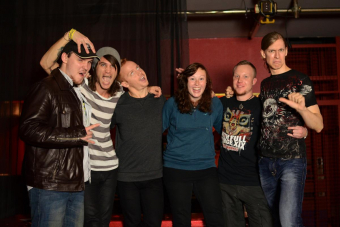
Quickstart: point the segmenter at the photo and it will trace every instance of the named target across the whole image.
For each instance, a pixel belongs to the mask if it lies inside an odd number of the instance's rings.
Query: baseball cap
[[[94,53],[93,53],[89,44],[86,44],[88,49],[89,53],[86,53],[85,49],[83,45],[81,45],[81,53],[78,52],[78,47],[76,43],[72,40],[66,44],[62,51],[63,54],[64,52],[68,54],[71,52],[72,52],[78,56],[79,57],[84,59],[91,58],[95,58],[98,56]]]
[[[121,62],[120,56],[117,50],[111,47],[101,47],[96,53],[97,57],[93,59],[92,66],[92,68],[94,71],[97,64],[101,57],[105,56],[106,55],[111,55],[115,58],[116,58],[119,63],[119,66],[121,66]]]

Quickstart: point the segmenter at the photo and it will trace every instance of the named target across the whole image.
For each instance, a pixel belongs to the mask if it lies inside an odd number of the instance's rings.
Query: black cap
[[[67,54],[71,53],[69,52],[74,52],[77,56],[84,59],[89,58],[97,58],[98,56],[94,53],[92,51],[89,44],[86,44],[88,49],[89,53],[86,53],[86,52],[83,45],[81,45],[81,53],[78,52],[78,47],[76,43],[72,40],[70,42],[66,44],[61,53],[61,54],[65,52]]]

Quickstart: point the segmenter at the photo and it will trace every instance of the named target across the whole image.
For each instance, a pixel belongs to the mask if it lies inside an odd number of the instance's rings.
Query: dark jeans
[[[84,192],[66,192],[46,190],[35,188],[29,190],[30,205],[31,209],[32,227],[82,227],[84,220]]]
[[[91,171],[91,183],[86,183],[85,188],[85,199],[84,203],[85,207],[85,226],[105,227],[109,226],[112,214],[113,207],[116,188],[117,182],[117,169],[107,171]]]
[[[194,193],[199,202],[203,212],[205,221],[208,227],[216,226],[223,227],[223,222],[222,201],[220,188],[218,180],[216,168],[208,169],[208,175],[205,169],[204,174],[200,177],[202,170],[196,171],[181,170],[169,168],[163,168],[168,173],[163,175],[164,181],[170,204],[173,217],[173,226],[176,227],[182,226],[189,227],[191,226],[191,205],[192,193]],[[175,175],[179,172],[183,173],[180,181],[171,177],[172,171],[177,172]],[[182,176],[187,176],[185,180]]]
[[[222,194],[223,207],[223,211],[225,226],[230,227],[242,227],[246,226],[243,205],[246,207],[250,227],[271,227],[273,226],[271,214],[265,197],[261,186],[251,186],[231,185],[220,183],[221,190]]]
[[[307,165],[306,158],[292,159],[287,160],[262,157],[259,160],[259,170],[262,187],[270,208],[272,212],[274,220],[274,226],[293,227],[302,227],[303,225],[301,216],[305,182],[306,176],[306,169]]]
[[[118,192],[121,206],[122,206],[124,218],[124,227],[134,227],[141,226],[156,227],[160,227],[162,222],[164,205],[163,184],[162,178],[161,178],[137,182],[128,182],[118,181]],[[141,215],[143,212],[143,220],[141,220]]]

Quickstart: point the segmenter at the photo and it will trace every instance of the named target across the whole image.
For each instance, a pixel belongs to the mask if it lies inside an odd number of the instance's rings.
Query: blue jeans
[[[65,192],[46,190],[36,188],[32,188],[29,192],[32,222],[32,227],[83,227],[84,221],[84,192]]]
[[[306,176],[306,169],[307,165],[306,158],[290,159],[287,160],[278,158],[274,158],[260,157],[259,162],[259,173],[262,187],[272,213],[274,221],[274,226],[278,226],[288,227],[292,226],[297,227],[303,226],[301,214],[302,210],[302,206]]]

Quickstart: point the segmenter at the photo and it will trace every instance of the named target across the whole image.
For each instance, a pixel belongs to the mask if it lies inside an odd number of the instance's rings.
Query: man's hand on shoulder
[[[228,86],[226,89],[225,94],[226,98],[231,98],[234,94],[234,92],[232,88],[230,87],[232,86]]]
[[[182,68],[177,68],[175,69],[178,74],[177,75],[177,79],[179,77],[182,72],[183,74],[184,69]]]
[[[158,86],[151,86],[149,87],[148,88],[148,92],[155,95],[155,98],[159,98],[162,94],[162,89]]]

